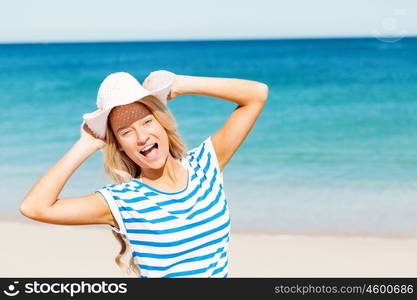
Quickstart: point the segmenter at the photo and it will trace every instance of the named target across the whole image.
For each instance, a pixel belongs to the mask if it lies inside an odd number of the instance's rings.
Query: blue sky
[[[0,0],[0,42],[37,42],[70,41],[160,40],[263,38],[343,37],[386,35],[417,36],[417,1],[413,0],[259,0],[254,1],[240,0],[213,0],[207,1],[185,0],[168,1],[114,0],[76,0],[68,1],[46,0],[16,0],[10,1]]]

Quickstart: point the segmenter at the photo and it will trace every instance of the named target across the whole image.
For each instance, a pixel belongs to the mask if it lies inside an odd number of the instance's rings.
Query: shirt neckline
[[[157,189],[147,184],[142,182],[135,178],[134,178],[131,180],[155,192],[162,194],[171,195],[178,194],[182,193],[187,190],[190,182],[191,173],[190,170],[185,162],[185,159],[183,158],[182,157],[181,161],[175,160],[179,163],[184,167],[186,168],[187,174],[187,182],[186,186],[182,190],[175,192],[165,192]]]

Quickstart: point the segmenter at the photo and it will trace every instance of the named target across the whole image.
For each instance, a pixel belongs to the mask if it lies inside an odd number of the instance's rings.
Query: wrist
[[[191,76],[183,75],[176,75],[174,81],[172,85],[170,94],[172,98],[175,98],[177,96],[186,94],[189,92],[187,88],[187,83],[190,79]]]
[[[95,144],[83,138],[81,138],[75,143],[74,147],[81,149],[82,149],[83,152],[89,156],[93,154],[101,148],[97,145],[93,145]]]

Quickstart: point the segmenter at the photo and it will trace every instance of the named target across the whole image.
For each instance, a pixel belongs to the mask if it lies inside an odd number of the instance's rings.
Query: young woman
[[[268,93],[268,86],[259,82],[239,79],[203,77],[180,75],[161,70],[151,73],[142,86],[130,74],[122,72],[110,74],[101,84],[97,99],[98,111],[85,115],[81,128],[80,138],[66,154],[36,182],[23,201],[20,208],[21,213],[27,217],[42,222],[68,225],[109,224],[122,247],[115,263],[126,270],[130,270],[143,277],[228,277],[228,250],[230,227],[229,211],[223,189],[223,171],[226,165],[248,134],[263,109]],[[186,94],[194,94],[210,96],[234,102],[237,106],[222,127],[196,147],[187,152],[177,130],[175,120],[164,102]],[[99,149],[104,149],[104,168],[114,182],[87,196],[57,199],[66,182],[82,163]],[[129,268],[120,261],[129,246],[131,250]]]

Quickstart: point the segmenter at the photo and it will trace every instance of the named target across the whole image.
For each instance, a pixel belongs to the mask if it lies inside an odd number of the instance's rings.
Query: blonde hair
[[[106,129],[106,144],[104,148],[104,169],[106,174],[110,176],[112,182],[117,184],[121,183],[128,182],[140,175],[141,171],[140,167],[125,154],[125,152],[119,150],[120,146],[113,132],[108,118]],[[173,115],[163,103],[153,96],[147,96],[139,101],[145,105],[165,130],[167,134],[169,143],[169,150],[174,159],[181,159],[186,150],[186,145],[182,140],[177,130],[177,125]],[[132,271],[135,275],[140,276],[140,268],[135,264],[133,256],[130,257],[129,265],[122,262],[122,258],[126,253],[129,246],[124,237],[120,234],[112,231],[114,236],[119,242],[121,246],[120,253],[114,258],[117,265],[128,274]]]

